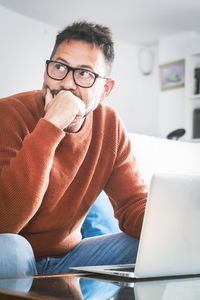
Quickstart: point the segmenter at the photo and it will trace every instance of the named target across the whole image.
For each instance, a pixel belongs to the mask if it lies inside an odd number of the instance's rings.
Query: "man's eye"
[[[85,70],[81,70],[80,69],[79,74],[81,77],[85,77],[86,78],[91,77],[91,72]]]
[[[58,70],[61,71],[65,71],[66,68],[64,68],[66,67],[61,64],[57,63],[57,65],[56,63],[54,67]]]

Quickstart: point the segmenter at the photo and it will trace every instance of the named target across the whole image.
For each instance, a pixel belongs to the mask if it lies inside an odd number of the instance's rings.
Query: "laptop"
[[[93,266],[83,266],[70,268],[75,270],[100,274],[105,274],[114,276],[127,277],[135,279],[142,279],[173,276],[195,275],[200,274],[200,175],[155,174],[152,178],[148,197],[137,255],[136,264],[127,265]]]

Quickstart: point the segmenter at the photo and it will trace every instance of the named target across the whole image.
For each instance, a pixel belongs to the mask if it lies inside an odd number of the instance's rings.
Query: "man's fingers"
[[[85,103],[81,100],[77,98],[78,99],[73,99],[77,102],[79,109],[79,111],[77,115],[83,117],[85,114],[86,108]]]
[[[51,102],[52,98],[53,98],[51,93],[49,89],[50,88],[47,88],[47,92],[45,98],[45,106],[46,106]]]

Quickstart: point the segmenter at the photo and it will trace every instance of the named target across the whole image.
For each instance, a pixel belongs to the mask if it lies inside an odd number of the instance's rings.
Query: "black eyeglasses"
[[[63,80],[71,70],[73,73],[73,79],[76,85],[84,88],[88,88],[92,87],[95,82],[97,78],[106,79],[108,78],[104,77],[103,77],[94,72],[85,69],[79,68],[74,68],[60,62],[51,60],[46,60],[47,68],[47,75],[51,78],[55,80]]]

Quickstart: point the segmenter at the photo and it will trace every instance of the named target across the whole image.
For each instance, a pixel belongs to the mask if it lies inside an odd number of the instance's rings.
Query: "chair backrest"
[[[177,140],[181,138],[186,132],[187,131],[183,128],[178,128],[180,129],[177,129],[171,132],[167,135],[167,139],[173,139]]]

